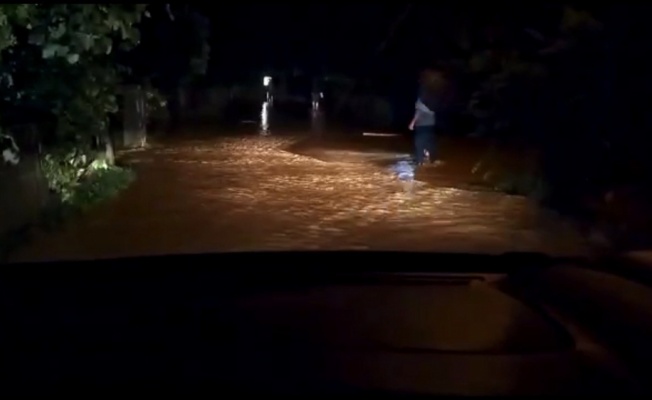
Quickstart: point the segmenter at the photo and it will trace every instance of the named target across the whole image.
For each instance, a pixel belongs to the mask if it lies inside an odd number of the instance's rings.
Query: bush
[[[51,153],[46,156],[43,161],[43,169],[52,194],[51,200],[42,213],[39,221],[31,225],[8,233],[0,238],[0,261],[6,258],[13,250],[29,241],[34,228],[51,231],[59,227],[71,217],[86,211],[93,206],[114,196],[127,187],[136,178],[132,170],[116,166],[110,166],[98,158],[90,163],[85,162],[87,156],[68,152],[63,152],[68,158],[59,158]]]
[[[45,214],[47,225],[50,226],[58,224],[70,214],[85,210],[101,201],[112,197],[125,188],[133,181],[134,175],[131,170],[112,165],[110,165],[102,155],[92,158],[85,152],[76,148],[68,150],[59,150],[46,154],[42,162],[42,168],[49,187],[54,196],[54,200]]]
[[[80,183],[70,199],[69,204],[73,207],[80,210],[85,210],[99,202],[106,200],[115,196],[129,185],[135,179],[135,175],[132,170],[125,168],[114,166],[99,170]]]

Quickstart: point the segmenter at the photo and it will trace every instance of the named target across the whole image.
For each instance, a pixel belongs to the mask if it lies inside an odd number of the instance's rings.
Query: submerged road
[[[32,243],[16,252],[12,260],[41,260],[84,259],[157,254],[227,251],[324,249],[451,251],[498,253],[508,251],[538,251],[562,255],[585,253],[585,243],[569,225],[552,213],[540,209],[525,198],[484,191],[472,191],[417,183],[414,193],[406,193],[389,170],[370,162],[353,162],[350,157],[331,157],[327,161],[292,153],[286,149],[300,137],[247,135],[196,139],[187,138],[155,144],[146,149],[123,154],[122,158],[136,169],[138,180],[117,198],[101,205],[69,223],[60,232],[39,234]]]

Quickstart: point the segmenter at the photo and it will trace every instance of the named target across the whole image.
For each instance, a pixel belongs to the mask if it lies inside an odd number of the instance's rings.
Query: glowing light
[[[260,123],[260,134],[264,136],[266,136],[270,134],[269,127],[269,102],[265,101],[262,105]]]
[[[323,93],[321,92],[315,92],[313,91],[311,96],[312,98],[312,106],[313,110],[318,110],[320,107],[320,99],[323,99]]]
[[[268,87],[271,82],[272,78],[269,76],[265,76],[263,79],[263,86]]]

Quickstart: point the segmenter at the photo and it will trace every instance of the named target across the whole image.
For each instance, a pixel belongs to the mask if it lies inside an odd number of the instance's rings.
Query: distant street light
[[[272,78],[271,76],[264,76],[263,79],[263,86],[266,88],[265,99],[269,106],[273,103],[273,96],[272,96],[270,84],[271,84]]]

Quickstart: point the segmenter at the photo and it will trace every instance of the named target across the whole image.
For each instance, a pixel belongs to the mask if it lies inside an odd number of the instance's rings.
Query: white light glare
[[[264,136],[266,136],[270,134],[269,127],[269,104],[266,100],[262,105],[261,115],[260,130],[260,134]]]
[[[269,86],[270,83],[272,79],[270,76],[265,76],[263,79],[263,84],[265,87]]]

